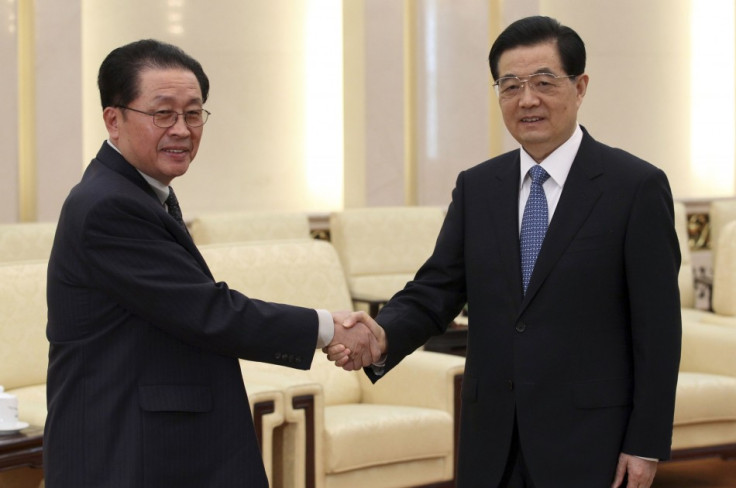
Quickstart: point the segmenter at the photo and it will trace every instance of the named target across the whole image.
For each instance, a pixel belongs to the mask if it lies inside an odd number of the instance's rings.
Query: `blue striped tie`
[[[549,174],[538,164],[528,170],[532,180],[530,192],[523,214],[520,236],[520,242],[523,292],[525,295],[535,265],[538,254],[545,236],[548,225],[548,210],[546,196],[542,185],[549,178]]]

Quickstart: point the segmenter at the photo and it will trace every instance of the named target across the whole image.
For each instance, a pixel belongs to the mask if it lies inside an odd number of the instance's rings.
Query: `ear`
[[[589,75],[583,73],[583,74],[579,75],[576,80],[577,100],[578,108],[582,103],[582,101],[586,93],[589,80]]]
[[[106,107],[103,111],[103,119],[111,140],[113,142],[118,139],[119,134],[119,130],[118,126],[122,116],[120,109],[113,107]]]

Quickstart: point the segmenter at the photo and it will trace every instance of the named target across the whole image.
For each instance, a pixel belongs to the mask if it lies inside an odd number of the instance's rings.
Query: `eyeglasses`
[[[154,125],[160,128],[171,128],[177,123],[179,115],[183,117],[186,125],[191,128],[197,128],[202,126],[207,122],[210,112],[204,109],[200,109],[192,110],[181,113],[176,112],[172,110],[161,110],[153,112],[147,112],[124,106],[117,106],[119,108],[147,115],[152,117]]]
[[[539,94],[546,95],[553,95],[557,91],[561,84],[561,80],[566,79],[575,78],[580,75],[557,76],[551,73],[536,73],[523,78],[515,76],[507,76],[499,78],[493,85],[495,91],[500,100],[509,100],[518,96],[522,91],[524,85],[529,86],[531,90]]]

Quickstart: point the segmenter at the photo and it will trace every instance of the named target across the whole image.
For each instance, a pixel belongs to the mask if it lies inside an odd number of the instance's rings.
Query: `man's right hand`
[[[332,342],[323,349],[329,360],[334,362],[337,366],[349,371],[361,369],[379,361],[386,352],[387,348],[387,342],[385,332],[381,326],[366,313],[361,311],[346,314],[341,312],[333,313],[335,332]]]

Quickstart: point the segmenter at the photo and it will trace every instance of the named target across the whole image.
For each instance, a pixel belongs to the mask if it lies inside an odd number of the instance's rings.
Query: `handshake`
[[[338,311],[332,313],[334,325],[334,334],[332,342],[322,349],[330,361],[334,362],[336,366],[341,367],[347,371],[358,370],[376,363],[386,354],[387,346],[386,336],[382,327],[366,313],[361,311],[355,312]]]

